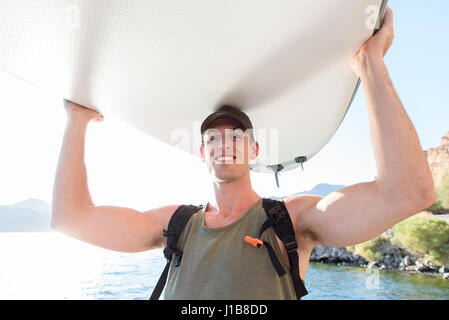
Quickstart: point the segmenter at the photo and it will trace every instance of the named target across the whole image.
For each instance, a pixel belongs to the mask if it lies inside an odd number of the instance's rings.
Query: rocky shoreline
[[[320,245],[313,249],[310,258],[310,262],[314,262],[335,264],[343,266],[356,266],[365,268],[413,274],[420,274],[449,280],[449,265],[437,265],[433,264],[427,259],[423,257],[411,254],[403,248],[393,245],[388,241],[378,250],[384,258],[379,261],[370,261],[359,255],[348,250],[344,247],[337,247]]]

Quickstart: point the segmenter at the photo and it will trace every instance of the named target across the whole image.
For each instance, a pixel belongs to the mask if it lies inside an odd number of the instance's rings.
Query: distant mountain
[[[301,192],[294,194],[310,194],[314,195],[325,196],[337,190],[341,189],[345,187],[345,185],[334,185],[323,183],[324,184],[319,184],[314,187],[310,190]]]
[[[51,206],[46,202],[40,199],[30,198],[12,205],[4,205],[0,206],[0,232],[30,232],[53,231],[50,226],[51,216]]]
[[[30,198],[23,201],[17,203],[13,205],[14,207],[18,208],[22,208],[29,209],[47,214],[47,215],[51,213],[51,206],[46,202],[42,200],[35,198]]]
[[[298,195],[301,194],[306,194],[323,196],[323,197],[335,191],[343,188],[347,186],[343,185],[334,185],[323,183],[324,184],[319,184],[312,188],[311,190],[299,192],[288,196]],[[271,198],[278,199],[279,199],[287,197],[287,196],[283,196],[285,197],[273,197]]]

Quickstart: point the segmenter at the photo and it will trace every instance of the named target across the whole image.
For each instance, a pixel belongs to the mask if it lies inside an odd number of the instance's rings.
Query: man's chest
[[[295,229],[295,236],[298,243],[298,249],[300,277],[304,280],[305,278],[311,252],[313,248],[307,247],[306,243],[302,241],[301,235]],[[207,210],[204,214],[204,225],[209,228],[223,228],[237,222],[241,217],[229,217],[225,219],[219,217],[213,212],[207,212]],[[290,268],[290,265],[288,257],[287,252],[283,243],[276,235],[275,237],[278,248],[282,255],[283,261],[288,268]],[[289,209],[292,210],[292,208]]]

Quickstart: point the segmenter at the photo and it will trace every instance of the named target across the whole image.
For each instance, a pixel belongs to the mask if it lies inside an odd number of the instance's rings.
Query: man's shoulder
[[[205,204],[194,204],[196,205],[190,204],[183,204],[179,205],[173,205],[165,207],[166,209],[166,215],[165,219],[167,220],[167,224],[168,223],[177,211],[178,215],[182,213],[184,216],[188,216],[190,217],[194,214],[198,214],[205,206]]]
[[[293,220],[299,218],[308,212],[312,208],[314,208],[319,201],[323,198],[322,196],[307,194],[300,194],[286,197],[282,199]]]

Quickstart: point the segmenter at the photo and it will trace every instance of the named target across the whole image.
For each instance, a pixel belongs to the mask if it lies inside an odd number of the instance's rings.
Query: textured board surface
[[[221,103],[235,104],[248,113],[254,125],[256,137],[260,144],[260,156],[251,166],[253,171],[272,172],[267,166],[281,164],[285,171],[299,166],[293,159],[300,156],[310,159],[328,142],[339,126],[348,108],[358,81],[350,66],[351,59],[360,47],[372,34],[383,6],[383,0],[298,0],[294,1],[244,0],[227,1],[219,0],[158,0],[0,0],[0,69],[51,92],[107,115],[111,112],[146,133],[187,152],[199,155],[200,136],[199,129],[202,120]]]

